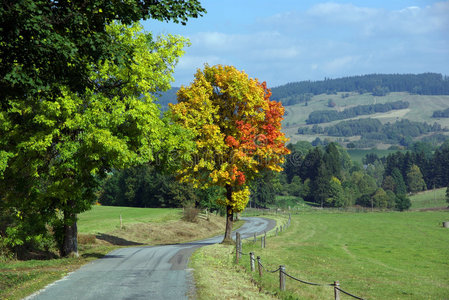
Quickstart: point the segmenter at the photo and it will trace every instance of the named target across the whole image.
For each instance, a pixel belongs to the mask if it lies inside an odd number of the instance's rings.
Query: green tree
[[[399,194],[404,194],[404,196],[407,192],[407,188],[402,175],[399,169],[398,168],[394,168],[392,172],[392,177],[395,182],[395,188],[394,192],[398,195]]]
[[[107,25],[116,22],[128,25],[141,20],[152,19],[185,24],[189,18],[195,18],[205,13],[198,0],[173,0],[151,1],[132,0],[122,1],[104,1],[100,0],[82,1],[19,0],[21,1],[4,1],[0,7],[0,27],[2,31],[0,38],[0,91],[1,111],[12,108],[11,99],[40,98],[47,97],[54,98],[55,94],[61,95],[60,86],[64,86],[71,92],[84,92],[85,88],[95,89],[97,84],[91,77],[91,66],[101,61],[112,61],[123,60],[122,63],[133,60],[133,51],[116,56],[115,37],[108,32]],[[6,154],[2,154],[0,161],[7,158]]]
[[[389,175],[383,179],[382,186],[382,188],[387,191],[387,190],[394,191],[396,190],[396,183],[393,177]]]
[[[168,122],[161,120],[154,94],[169,88],[174,67],[186,43],[184,38],[171,36],[154,38],[149,34],[143,33],[140,25],[126,26],[117,24],[104,27],[109,41],[108,47],[114,51],[113,59],[106,58],[94,63],[83,62],[88,71],[88,81],[93,83],[78,93],[65,84],[52,85],[52,92],[45,91],[41,93],[19,94],[17,98],[9,97],[0,112],[0,147],[8,158],[0,186],[2,200],[21,214],[21,221],[30,222],[33,214],[40,210],[43,216],[41,224],[56,216],[61,215],[54,223],[61,254],[65,256],[77,252],[77,238],[76,215],[89,208],[95,197],[98,180],[111,170],[144,163],[155,159],[158,152],[166,152],[177,145],[175,134],[182,133],[181,129],[167,126]]]
[[[392,190],[386,190],[387,198],[387,208],[392,209],[396,208],[397,197]]]
[[[294,176],[291,182],[288,186],[288,191],[290,195],[298,197],[304,197],[304,186],[299,176]]]
[[[381,188],[378,188],[375,192],[372,197],[373,199],[373,206],[379,208],[387,208],[388,204],[388,196],[386,192]]]
[[[257,207],[267,207],[267,205],[275,203],[275,196],[278,191],[277,188],[278,186],[276,182],[277,178],[274,172],[270,170],[265,170],[261,172],[260,178],[258,177],[250,183],[251,196],[251,200],[253,204]]]
[[[331,175],[326,168],[325,164],[321,163],[318,168],[317,177],[313,180],[311,180],[311,188],[309,193],[312,197],[313,201],[323,207],[329,197],[329,193],[330,187],[329,187],[332,176]]]
[[[332,142],[325,147],[325,152],[323,156],[323,160],[328,171],[331,175],[341,179],[342,163],[340,159],[340,154],[335,143]]]
[[[409,198],[404,194],[398,194],[400,195],[395,195],[397,196],[396,203],[396,209],[398,209],[400,211],[408,210],[411,206],[411,202]]]
[[[414,193],[422,191],[426,189],[426,185],[424,179],[423,181],[423,176],[418,166],[414,164],[410,167],[410,169],[407,173],[407,184],[410,192]]]
[[[340,180],[337,177],[333,176],[330,181],[328,187],[329,185],[328,197],[326,200],[326,204],[327,206],[336,207],[341,207],[345,206],[344,193]]]

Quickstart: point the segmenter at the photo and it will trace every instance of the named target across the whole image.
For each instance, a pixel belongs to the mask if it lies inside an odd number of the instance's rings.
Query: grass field
[[[369,299],[447,299],[449,292],[448,270],[449,266],[449,230],[442,227],[442,221],[449,221],[449,212],[414,212],[344,213],[321,211],[323,212],[306,212],[292,216],[292,225],[287,231],[276,237],[268,238],[266,249],[260,249],[260,244],[244,243],[243,252],[254,251],[256,256],[260,256],[264,265],[271,270],[277,269],[280,265],[285,265],[287,273],[303,280],[319,283],[331,283],[336,280],[340,281],[341,288],[356,295]],[[279,294],[284,299],[333,299],[333,291],[331,287],[308,286],[287,278],[286,284],[287,292]],[[260,283],[265,291],[278,292],[279,279],[278,274],[265,273]],[[249,269],[249,260],[244,257],[244,263]],[[258,281],[258,275],[253,274],[254,280]],[[342,299],[351,299],[344,296]]]
[[[120,228],[120,214],[122,217],[122,223],[125,227],[133,224],[150,222],[153,223],[161,223],[178,220],[180,219],[182,213],[182,209],[147,208],[120,207],[106,206],[93,206],[91,210],[85,212],[79,215],[78,229],[80,233],[85,233],[85,234],[102,232],[101,233],[111,232],[116,229]]]
[[[376,154],[379,158],[381,158],[389,155],[390,154],[395,153],[399,150],[390,150],[374,149],[370,150],[360,149],[347,149],[347,151],[351,158],[351,160],[357,162],[362,163],[362,160],[367,154],[372,153]]]
[[[413,210],[431,208],[445,207],[449,206],[449,203],[446,202],[446,188],[439,188],[441,189],[430,190],[422,192],[416,194],[411,196],[410,198],[412,205],[410,209]]]

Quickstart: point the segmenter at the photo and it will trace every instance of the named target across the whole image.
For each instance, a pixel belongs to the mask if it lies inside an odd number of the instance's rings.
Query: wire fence
[[[342,289],[340,287],[339,281],[335,281],[332,283],[315,283],[300,279],[290,274],[285,271],[285,266],[281,265],[276,269],[271,270],[262,264],[260,256],[255,257],[255,254],[252,252],[246,253],[242,252],[242,240],[240,235],[237,231],[236,236],[236,249],[235,253],[236,257],[236,262],[238,265],[240,258],[241,260],[242,255],[250,257],[250,261],[251,271],[254,272],[255,270],[255,264],[257,261],[259,276],[262,277],[264,272],[269,273],[275,273],[279,272],[279,287],[281,291],[285,291],[285,281],[286,277],[297,282],[308,285],[315,286],[326,286],[333,287],[335,300],[340,300],[340,292],[355,299],[365,300],[364,298],[357,296]],[[290,214],[288,220],[285,225],[281,226],[281,231],[285,230],[290,226],[291,218]],[[265,234],[261,236],[261,248],[265,248],[266,232],[263,233]],[[278,233],[278,229],[276,226],[276,236]],[[256,234],[254,237],[254,242],[256,242]]]

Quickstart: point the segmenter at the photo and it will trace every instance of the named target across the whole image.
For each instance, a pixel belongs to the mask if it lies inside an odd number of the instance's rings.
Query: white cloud
[[[250,75],[267,81],[270,87],[298,80],[318,79],[372,73],[399,73],[440,72],[449,75],[449,0],[432,4],[424,7],[410,6],[395,10],[358,6],[354,4],[327,3],[318,3],[306,10],[278,13],[264,19],[256,20],[244,30],[223,32],[205,30],[187,35],[193,43],[177,67],[177,82],[185,84],[192,81],[196,68],[201,68],[205,64],[229,64],[244,70]]]
[[[328,22],[347,23],[358,23],[377,16],[381,12],[377,9],[368,8],[364,7],[358,7],[352,4],[325,3],[321,3],[315,5],[307,11],[307,15],[315,18],[319,18],[324,20]]]
[[[336,73],[343,72],[346,70],[353,68],[358,62],[361,58],[358,56],[342,56],[344,57],[339,57],[335,58],[328,62],[324,63],[323,67],[321,68],[327,73],[332,74]]]

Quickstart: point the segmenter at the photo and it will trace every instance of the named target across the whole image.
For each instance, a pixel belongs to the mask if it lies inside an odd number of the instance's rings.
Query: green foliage
[[[6,206],[24,213],[23,222],[33,225],[33,215],[38,212],[42,219],[36,225],[42,232],[47,231],[43,225],[55,218],[64,218],[59,224],[66,228],[76,222],[76,214],[88,209],[95,200],[98,179],[113,170],[154,160],[158,153],[167,153],[181,145],[172,134],[183,132],[173,127],[168,127],[169,122],[159,119],[160,113],[152,93],[168,89],[173,78],[171,74],[186,42],[184,38],[171,36],[154,38],[149,34],[143,33],[140,25],[128,26],[113,24],[104,27],[108,38],[108,50],[115,55],[111,58],[103,57],[94,63],[89,62],[89,57],[77,63],[87,69],[89,85],[83,85],[82,91],[76,91],[64,82],[52,85],[52,89],[21,94],[7,99],[7,103],[2,100],[0,136],[0,148],[10,156],[3,174],[5,179],[0,182],[0,193]]]
[[[106,25],[116,22],[129,25],[134,22],[147,19],[178,22],[185,24],[188,18],[201,16],[205,11],[197,0],[179,1],[168,0],[158,1],[140,1],[136,0],[120,1],[63,1],[25,0],[6,3],[0,7],[0,27],[2,31],[0,38],[1,51],[0,84],[1,93],[0,100],[3,110],[12,105],[7,102],[12,99],[27,97],[33,98],[60,94],[60,85],[64,86],[71,92],[84,92],[85,88],[94,89],[96,84],[91,78],[91,65],[103,61],[127,62],[133,59],[133,52],[122,53],[121,57],[116,57],[116,42],[115,37],[110,35]]]
[[[193,202],[194,203],[198,201],[198,197],[192,185],[178,182],[173,175],[163,173],[150,165],[146,164],[144,165],[130,168],[120,171],[115,172],[107,177],[103,185],[100,195],[99,200],[102,205],[137,207],[181,207]]]
[[[311,127],[300,127],[297,134],[325,134],[325,135],[342,137],[361,136],[361,139],[352,143],[356,146],[363,148],[370,144],[374,145],[379,142],[395,144],[410,147],[414,144],[413,139],[420,136],[431,133],[441,133],[448,130],[443,128],[439,124],[435,123],[433,125],[423,122],[413,122],[405,119],[391,123],[382,124],[378,119],[364,118],[359,119],[344,121],[338,123],[333,126],[323,127],[315,125]]]
[[[414,193],[426,190],[426,185],[423,179],[422,173],[417,165],[413,164],[407,173],[407,185],[410,192]]]
[[[250,187],[251,193],[250,198],[251,204],[255,207],[261,207],[265,208],[269,205],[275,203],[275,195],[280,193],[280,185],[279,180],[276,173],[270,170],[265,170],[261,172],[259,177],[252,181]]]
[[[435,118],[449,118],[449,107],[448,109],[442,110],[437,110],[433,112],[432,117]]]
[[[400,210],[398,211],[403,211],[409,209],[411,206],[411,202],[409,198],[404,194],[397,194],[396,203],[396,209]]]

